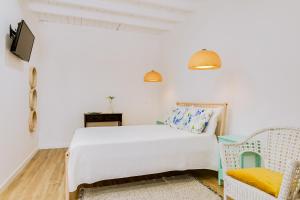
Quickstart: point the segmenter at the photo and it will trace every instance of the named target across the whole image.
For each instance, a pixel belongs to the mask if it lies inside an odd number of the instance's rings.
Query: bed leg
[[[65,198],[66,200],[70,200],[70,197],[73,195],[70,195],[68,187],[68,163],[69,155],[69,151],[67,151],[65,155]]]
[[[77,190],[73,192],[69,192],[68,181],[68,166],[69,156],[70,154],[68,150],[65,155],[65,199],[68,200],[77,200],[78,196],[78,190]]]
[[[68,191],[68,197],[69,199],[67,200],[77,200],[78,199],[77,194],[77,189],[75,192],[71,192],[69,193]]]

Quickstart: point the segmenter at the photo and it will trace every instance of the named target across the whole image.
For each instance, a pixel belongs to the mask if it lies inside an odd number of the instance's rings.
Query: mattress
[[[212,133],[196,134],[162,125],[143,125],[141,126],[100,127],[85,128],[77,129],[75,133],[69,148],[68,173],[68,182],[69,192],[75,191],[80,184],[87,183],[92,183],[104,180],[129,177],[143,175],[159,173],[170,171],[194,169],[206,169],[217,170],[218,164],[218,148],[216,136]]]

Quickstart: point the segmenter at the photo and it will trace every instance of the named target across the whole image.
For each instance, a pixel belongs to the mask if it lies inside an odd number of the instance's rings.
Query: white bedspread
[[[162,125],[144,125],[142,126],[101,127],[77,129],[75,133],[69,149],[68,176],[69,192],[74,192],[79,184],[86,183],[92,183],[103,180],[143,175],[179,170],[198,169],[208,169],[217,170],[218,162],[218,148],[216,135],[207,133],[199,135],[179,130]]]

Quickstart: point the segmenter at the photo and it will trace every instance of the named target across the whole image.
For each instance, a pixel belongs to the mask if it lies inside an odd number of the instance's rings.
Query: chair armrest
[[[230,144],[219,144],[220,149],[220,153],[222,164],[222,166],[225,172],[230,169],[236,169],[241,168],[241,154],[245,152],[253,152],[258,154],[261,155],[260,149],[261,144],[260,140],[256,139],[252,136],[241,142]]]
[[[236,152],[237,149],[237,145],[233,144],[226,144],[220,143],[219,145],[221,161],[224,174],[225,175],[227,170],[232,169],[240,168],[239,161],[239,152]]]
[[[283,199],[294,200],[298,194],[300,189],[300,161],[290,161],[287,165],[286,169],[284,173],[280,191],[279,195],[279,199]]]

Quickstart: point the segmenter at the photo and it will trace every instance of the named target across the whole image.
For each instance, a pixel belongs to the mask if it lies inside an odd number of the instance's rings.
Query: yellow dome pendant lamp
[[[219,56],[216,52],[204,49],[201,50],[193,54],[189,61],[188,66],[189,69],[194,70],[208,70],[217,69],[221,68],[221,60]]]
[[[153,70],[152,70],[148,72],[144,75],[144,82],[162,82],[162,77],[160,73]]]

